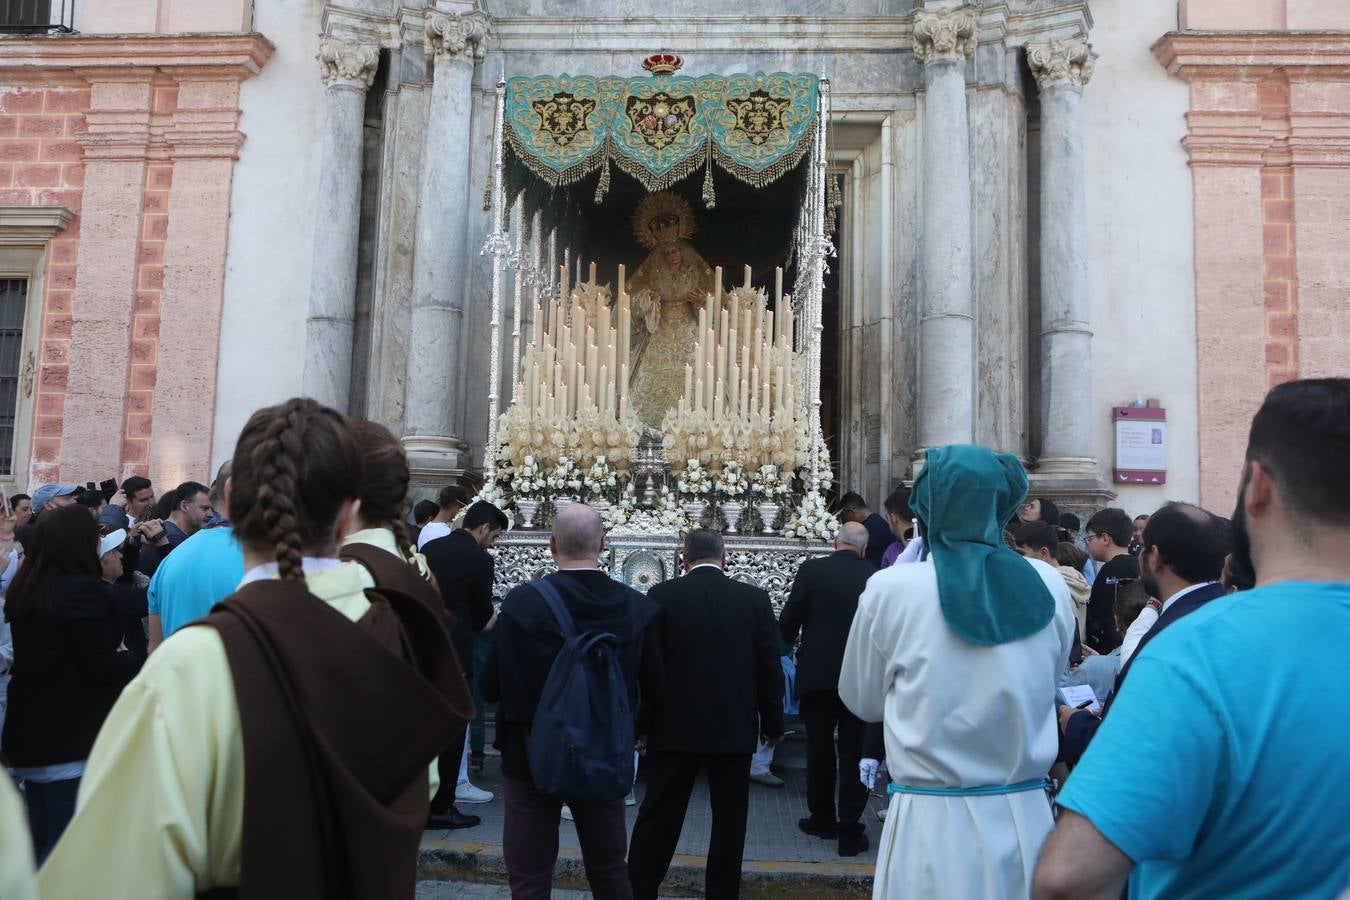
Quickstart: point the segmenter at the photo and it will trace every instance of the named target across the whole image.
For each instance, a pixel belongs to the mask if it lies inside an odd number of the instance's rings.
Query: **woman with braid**
[[[453,627],[453,620],[445,609],[441,596],[424,558],[410,543],[403,522],[410,479],[410,470],[403,444],[383,425],[365,420],[355,420],[352,424],[363,456],[365,471],[354,531],[344,541],[340,557],[359,563],[368,570],[378,589],[387,593],[398,592],[419,601],[444,620],[447,631]],[[480,817],[463,815],[452,803],[447,813],[430,813],[426,825],[429,830],[471,827],[480,823]],[[466,722],[474,716],[475,709],[468,683],[458,668],[451,680],[458,690],[450,700],[457,717]],[[433,788],[440,783],[439,766],[432,766]],[[458,765],[456,758],[455,770],[446,772],[448,778],[454,779]],[[451,647],[451,658],[457,668],[459,663]]]
[[[364,468],[360,445],[347,417],[311,401],[298,399],[254,413],[239,437],[226,490],[235,532],[245,554],[245,575],[236,593],[162,646],[124,691],[106,720],[88,760],[73,822],[38,877],[40,896],[55,898],[285,897],[289,900],[413,896],[417,853],[430,795],[428,767],[464,724],[452,703],[463,689],[442,620],[420,601],[397,592],[378,592],[367,568],[338,558],[339,547],[358,519]]]

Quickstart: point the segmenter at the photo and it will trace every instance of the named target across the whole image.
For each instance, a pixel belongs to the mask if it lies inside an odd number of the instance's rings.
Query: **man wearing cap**
[[[1027,494],[1028,478],[1016,457],[967,444],[930,449],[909,501],[925,543],[925,558],[913,564],[892,566],[871,577],[859,601],[846,648],[839,685],[840,698],[861,720],[884,723],[886,765],[891,775],[888,814],[878,850],[873,897],[1027,897],[1038,852],[1054,824],[1043,788],[1059,747],[1054,698],[1057,675],[1065,669],[1076,625],[1068,589],[1056,569],[1041,561],[1024,559],[1004,545],[1000,535]]]
[[[76,494],[80,489],[78,485],[72,484],[39,485],[34,491],[31,498],[33,513],[34,517],[40,516],[45,508],[58,508],[70,505],[76,502]]]

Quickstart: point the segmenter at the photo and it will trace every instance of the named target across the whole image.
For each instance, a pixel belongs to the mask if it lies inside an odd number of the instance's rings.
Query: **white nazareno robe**
[[[995,646],[975,645],[952,633],[941,612],[935,566],[928,561],[884,569],[870,579],[859,603],[848,641],[838,688],[844,703],[863,720],[884,723],[887,766],[893,783],[937,788],[971,788],[1012,784],[1045,777],[1056,758],[1058,745],[1055,694],[1058,675],[1065,670],[1076,625],[1072,601],[1062,575],[1044,562],[1031,561],[1055,600],[1055,615],[1047,626],[1030,637]],[[938,796],[904,793],[892,794],[878,852],[873,898],[1027,898],[1037,857],[1054,823],[1044,790],[981,796]]]

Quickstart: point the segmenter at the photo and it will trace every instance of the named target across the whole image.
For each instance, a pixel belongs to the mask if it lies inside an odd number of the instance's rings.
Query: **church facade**
[[[682,56],[682,74],[809,72],[829,83],[828,157],[837,203],[822,352],[822,420],[842,483],[876,503],[920,462],[923,447],[972,441],[1022,456],[1038,491],[1083,507],[1114,501],[1136,513],[1172,498],[1197,500],[1223,513],[1233,502],[1248,421],[1268,386],[1294,376],[1350,374],[1350,216],[1350,5],[1334,0],[1147,0],[1126,4],[1073,0],[785,2],[762,14],[727,14],[725,4],[526,0],[456,3],[92,0],[60,27],[0,37],[0,229],[0,403],[0,444],[10,422],[6,487],[146,472],[161,485],[208,475],[253,409],[303,391],[401,433],[426,484],[480,468],[488,430],[491,255],[480,252],[489,233],[497,81],[527,74],[641,75],[641,59],[661,49]],[[773,212],[787,202],[771,190],[701,208],[702,255],[732,260],[761,235],[726,225],[757,204]],[[1117,446],[1117,418],[1151,424],[1164,449]],[[503,328],[510,335],[517,315],[507,272]],[[505,397],[512,380],[504,354],[497,374]]]

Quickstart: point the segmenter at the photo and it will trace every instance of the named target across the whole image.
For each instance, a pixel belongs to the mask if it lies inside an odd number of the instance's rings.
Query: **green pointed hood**
[[[941,608],[946,623],[958,636],[978,645],[995,645],[1022,639],[1043,629],[1053,618],[1056,603],[1033,565],[1005,545],[1001,533],[1027,495],[1028,479],[1018,458],[971,445],[952,445],[928,450],[926,463],[914,483],[910,503],[925,540],[925,556],[931,556],[935,564]]]

